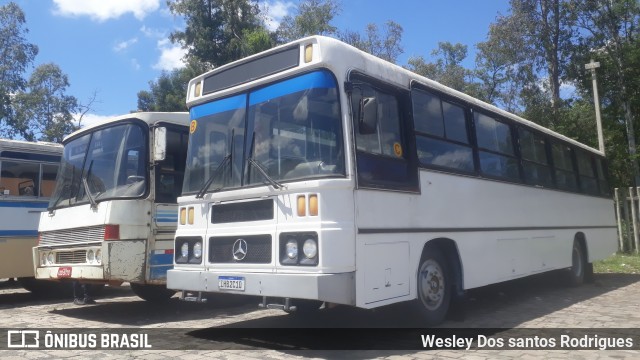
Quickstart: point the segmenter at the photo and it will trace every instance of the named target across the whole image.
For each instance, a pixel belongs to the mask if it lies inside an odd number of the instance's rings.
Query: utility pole
[[[603,134],[602,124],[601,120],[599,99],[598,92],[597,84],[596,69],[600,67],[600,63],[596,62],[592,59],[589,64],[585,64],[585,69],[591,71],[593,88],[594,102],[595,106],[596,120],[598,139],[599,149],[604,156],[605,152]]]

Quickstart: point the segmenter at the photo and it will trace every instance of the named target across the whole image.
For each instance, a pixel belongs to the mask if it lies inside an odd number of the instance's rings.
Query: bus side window
[[[569,146],[558,143],[552,143],[552,155],[555,171],[556,185],[559,189],[573,191],[577,191],[578,187],[571,154],[572,150]]]
[[[501,178],[513,181],[520,181],[518,161],[515,154],[510,126],[491,117],[476,111],[475,116],[475,123],[476,133],[479,151],[480,167],[481,172],[486,175],[492,177]]]
[[[188,133],[185,131],[178,131],[169,127],[167,129],[167,147],[166,156],[164,160],[160,162],[156,168],[156,182],[155,186],[156,190],[155,199],[156,203],[177,203],[177,199],[181,193],[185,168],[185,162],[187,149]]]

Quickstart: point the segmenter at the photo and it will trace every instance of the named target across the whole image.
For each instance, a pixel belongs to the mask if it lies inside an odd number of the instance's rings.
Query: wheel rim
[[[574,276],[578,277],[581,276],[583,269],[583,264],[581,250],[579,246],[580,245],[574,244],[572,254],[572,268]]]
[[[439,263],[431,259],[424,261],[420,269],[418,283],[420,299],[423,305],[429,310],[435,310],[440,307],[443,301],[445,293],[445,282],[444,273]]]

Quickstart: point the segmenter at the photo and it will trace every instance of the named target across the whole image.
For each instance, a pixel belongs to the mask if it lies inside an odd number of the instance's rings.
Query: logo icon
[[[39,330],[9,330],[7,336],[7,344],[8,348],[39,348]]]
[[[235,241],[233,245],[232,250],[233,258],[237,261],[241,261],[246,257],[248,248],[247,242],[243,239],[240,238]]]

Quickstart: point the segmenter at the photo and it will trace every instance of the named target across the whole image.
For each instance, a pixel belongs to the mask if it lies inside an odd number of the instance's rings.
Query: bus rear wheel
[[[587,263],[586,254],[582,245],[578,240],[574,240],[572,248],[572,264],[570,269],[569,267],[568,278],[568,282],[570,286],[577,286],[582,285],[585,281],[586,274],[588,265]]]
[[[443,254],[438,248],[433,247],[429,247],[424,250],[417,276],[417,307],[426,325],[431,326],[436,325],[443,322],[450,306],[451,292],[451,277],[447,262]]]
[[[130,285],[132,290],[136,295],[144,300],[151,302],[161,302],[166,301],[172,297],[176,291],[168,289],[163,285],[159,285],[141,284],[131,283]]]

